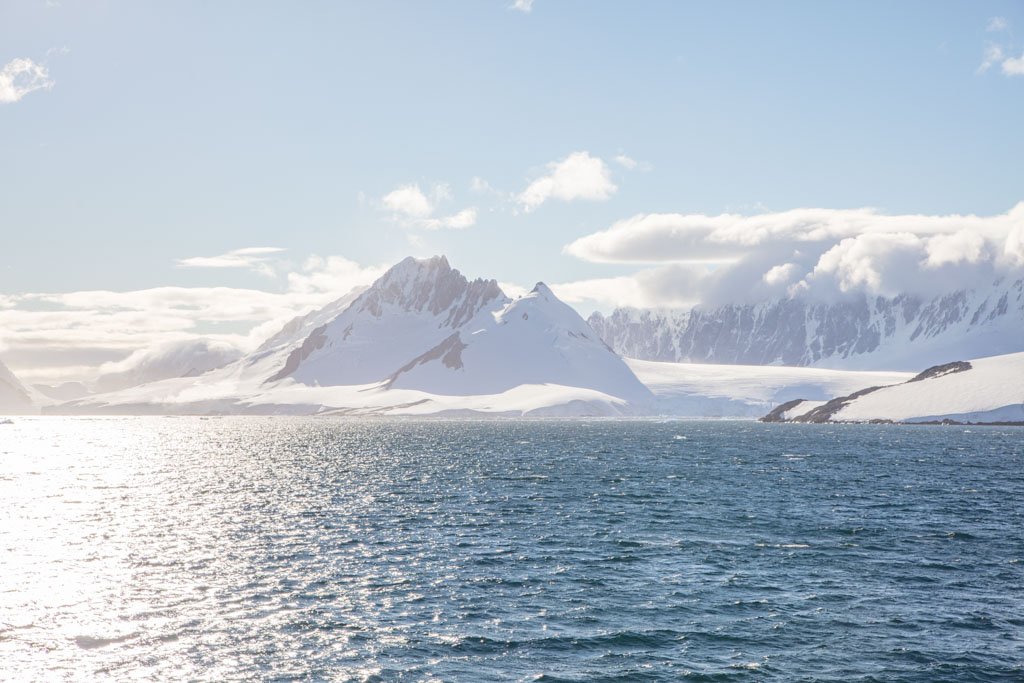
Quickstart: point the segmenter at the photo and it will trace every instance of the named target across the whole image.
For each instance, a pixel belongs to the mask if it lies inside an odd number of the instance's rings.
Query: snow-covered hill
[[[29,414],[38,412],[37,397],[32,390],[26,388],[10,370],[0,361],[0,415],[21,414]]]
[[[652,395],[619,357],[604,344],[581,317],[540,283],[530,294],[513,301],[504,294],[493,279],[469,281],[442,257],[420,260],[408,258],[393,267],[369,288],[352,292],[321,310],[293,320],[251,355],[200,376],[168,379],[65,403],[53,412],[182,413],[283,413],[410,414],[459,413],[585,415],[633,414],[644,410]]]
[[[749,305],[734,305],[678,311],[619,309],[607,317],[595,312],[588,322],[612,348],[626,357],[660,361],[730,364],[802,366],[874,370],[914,370],[967,357],[979,357],[1024,351],[1024,280],[1003,280],[986,289],[961,290],[927,300],[907,294],[891,298],[858,296],[838,303],[817,303],[797,297]]]
[[[902,383],[857,391],[826,402],[794,402],[775,413],[768,421],[821,422],[897,422],[913,423],[945,421],[970,424],[1013,423],[1024,424],[1024,352],[964,361],[959,361],[933,367]]]
[[[658,362],[627,359],[627,364],[656,397],[652,412],[662,415],[696,417],[750,418],[763,416],[774,407],[796,399],[817,400],[820,404],[837,395],[843,395],[872,386],[902,382],[912,377],[912,373],[828,370],[819,368]],[[803,404],[808,411],[811,405]]]

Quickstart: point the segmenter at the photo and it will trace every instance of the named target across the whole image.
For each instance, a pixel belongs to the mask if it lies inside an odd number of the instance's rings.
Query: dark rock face
[[[784,414],[804,401],[804,399],[795,399],[783,403],[776,407],[770,412],[759,420],[760,422],[771,423],[779,423],[788,421],[783,416]]]
[[[971,370],[972,366],[970,362],[964,361],[957,361],[932,367],[923,371],[907,382],[915,382],[942,376],[949,374]]]
[[[435,360],[440,359],[445,367],[455,370],[463,368],[462,351],[468,347],[462,342],[460,334],[455,332],[439,344],[411,361],[399,369],[389,378],[387,386],[392,386],[399,376],[411,370],[417,366]]]
[[[729,305],[680,311],[618,309],[606,317],[596,312],[587,320],[608,345],[623,356],[644,360],[705,363],[806,366],[825,361],[848,359],[878,351],[886,342],[907,347],[942,338],[967,339],[974,334],[984,335],[996,325],[1017,324],[1024,330],[1024,280],[996,284],[990,291],[959,291],[926,300],[906,294],[893,297],[860,297],[836,303],[819,303],[795,297],[748,305]],[[1024,350],[1024,335],[1020,335],[1020,348],[1000,351]]]
[[[838,412],[848,404],[855,399],[883,388],[884,387],[876,386],[860,390],[847,396],[835,398],[805,414],[793,418],[790,422],[811,423],[825,423],[830,421],[834,414]]]
[[[290,375],[297,369],[301,362],[307,358],[315,351],[323,347],[327,340],[325,333],[326,325],[317,328],[306,338],[300,346],[296,348],[288,355],[284,367],[268,379],[267,382],[273,382],[284,378]]]

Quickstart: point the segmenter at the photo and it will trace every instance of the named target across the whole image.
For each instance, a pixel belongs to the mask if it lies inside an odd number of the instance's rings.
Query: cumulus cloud
[[[1024,75],[1024,53],[1022,53],[1020,57],[1010,57],[1003,60],[1001,64],[1001,68],[1004,75],[1013,76]]]
[[[431,188],[429,196],[417,184],[403,185],[382,197],[382,206],[391,212],[400,223],[409,227],[423,228],[428,230],[451,229],[465,229],[475,225],[477,217],[477,209],[473,207],[466,208],[448,216],[436,217],[435,213],[441,204],[452,199],[451,187],[445,183],[437,183]],[[476,190],[476,182],[480,179],[474,178],[473,186]]]
[[[199,256],[180,259],[176,262],[179,267],[192,268],[241,268],[253,270],[262,274],[270,276],[274,276],[274,271],[268,262],[272,256],[285,251],[285,249],[276,247],[247,247],[230,251],[220,255],[208,257]]]
[[[715,303],[804,294],[829,298],[859,292],[871,294],[928,293],[985,284],[1002,275],[1024,275],[1024,202],[1004,214],[984,217],[969,215],[885,215],[872,210],[801,209],[756,215],[642,214],[613,224],[610,228],[581,238],[565,247],[565,252],[590,262],[616,264],[644,264],[651,267],[631,276],[635,285],[620,280],[580,283],[578,288],[608,286],[606,301],[628,298],[655,306],[671,306],[686,298]],[[667,264],[689,267],[683,270],[665,269]]]
[[[434,210],[433,204],[417,183],[400,187],[388,193],[382,198],[382,202],[385,207],[395,213],[410,218],[423,218],[430,215]]]
[[[534,1],[535,0],[514,0],[513,4],[510,7],[515,10],[525,13],[531,13]]]
[[[532,211],[551,198],[568,201],[580,199],[599,201],[609,199],[617,190],[617,186],[612,181],[610,169],[602,159],[591,156],[587,151],[579,151],[571,154],[564,159],[547,164],[548,173],[532,181],[517,198],[524,210]]]
[[[14,58],[0,69],[0,103],[12,103],[20,101],[25,95],[38,90],[50,90],[54,84],[45,65],[37,63],[27,58]]]

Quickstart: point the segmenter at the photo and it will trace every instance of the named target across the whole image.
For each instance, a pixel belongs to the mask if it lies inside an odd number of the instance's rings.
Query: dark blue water
[[[308,419],[44,419],[0,427],[0,571],[0,676],[15,680],[71,679],[457,681],[1024,681],[1024,428],[773,425],[722,422],[496,421],[335,421]]]

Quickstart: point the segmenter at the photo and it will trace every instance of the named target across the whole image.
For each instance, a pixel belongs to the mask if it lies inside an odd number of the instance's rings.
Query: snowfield
[[[896,384],[911,378],[914,373],[828,370],[815,368],[770,366],[725,365],[661,362],[626,359],[627,364],[656,397],[651,412],[665,415],[695,417],[760,417],[777,405],[796,399],[813,399],[817,405],[837,395],[843,395],[872,386]]]
[[[970,360],[971,369],[884,388],[853,400],[834,415],[833,421],[848,422],[860,422],[876,420],[891,420],[897,422],[933,422],[946,420],[965,423],[1024,423],[1024,352]]]

